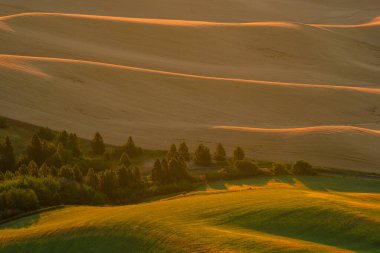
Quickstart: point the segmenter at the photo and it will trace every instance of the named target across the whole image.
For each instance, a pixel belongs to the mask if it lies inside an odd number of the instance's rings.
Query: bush
[[[285,175],[289,174],[287,168],[286,170],[286,165],[285,165],[281,163],[273,163],[271,170],[272,171],[274,175]]]
[[[25,211],[29,211],[37,209],[39,206],[39,204],[37,196],[33,190],[27,189],[19,189],[15,188],[17,189],[11,189],[4,192],[0,193],[0,203],[3,205],[0,205],[0,210],[4,211],[8,209],[18,211],[18,210]]]
[[[295,163],[292,168],[292,172],[297,175],[315,175],[316,173],[317,172],[313,169],[312,165],[305,161],[300,160]]]
[[[259,170],[258,166],[251,161],[249,160],[238,160],[234,162],[234,166],[235,168],[238,172],[239,173],[250,176],[255,176],[259,174]]]

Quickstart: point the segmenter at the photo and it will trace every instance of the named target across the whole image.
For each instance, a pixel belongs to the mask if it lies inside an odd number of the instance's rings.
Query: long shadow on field
[[[29,216],[25,217],[12,221],[0,225],[0,230],[3,229],[11,229],[9,228],[15,229],[26,228],[36,223],[40,220],[40,214],[36,214]]]
[[[307,188],[311,190],[322,191],[352,192],[357,193],[380,193],[380,180],[374,179],[366,179],[354,177],[336,176],[298,176],[294,178],[299,181]]]

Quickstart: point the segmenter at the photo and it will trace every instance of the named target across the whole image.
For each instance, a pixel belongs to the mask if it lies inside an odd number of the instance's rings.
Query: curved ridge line
[[[353,126],[335,125],[329,126],[311,126],[307,127],[285,128],[255,128],[251,127],[229,126],[212,126],[211,129],[217,129],[230,130],[246,132],[267,133],[292,133],[325,132],[341,132],[354,131],[367,133],[371,134],[380,135],[380,130],[377,130]]]
[[[0,17],[0,20],[6,20],[19,17],[32,16],[49,16],[64,17],[81,18],[101,20],[136,23],[147,24],[161,25],[176,26],[186,26],[190,27],[201,26],[229,26],[231,27],[256,26],[287,27],[292,28],[299,27],[302,23],[295,22],[275,21],[267,21],[245,22],[220,22],[202,21],[186,20],[164,19],[142,18],[123,17],[107,16],[98,15],[82,14],[67,13],[51,12],[24,12],[26,13],[21,13],[10,15]],[[380,26],[380,16],[378,16],[370,21],[366,23],[348,25],[350,24],[304,24],[305,25],[313,26],[317,27],[344,28],[353,28],[375,26]]]
[[[380,24],[380,16],[377,16],[372,20],[366,23],[360,24],[354,24],[350,25],[346,24],[312,24],[312,26],[327,28],[358,28],[362,27],[379,26]]]
[[[139,72],[151,73],[155,74],[176,76],[188,78],[192,78],[208,80],[221,81],[227,81],[245,83],[249,83],[259,85],[283,86],[288,87],[313,88],[343,90],[357,91],[367,93],[376,94],[380,94],[380,88],[369,88],[350,86],[343,86],[324,84],[312,84],[296,83],[282,82],[268,81],[245,79],[223,77],[209,76],[190,74],[160,70],[151,69],[121,65],[113,64],[109,63],[97,62],[85,60],[70,59],[47,57],[28,56],[12,55],[0,54],[0,59],[5,58],[26,60],[47,61],[51,61],[69,63],[73,63],[93,65],[127,70]]]
[[[294,23],[286,22],[222,22],[199,21],[185,20],[163,19],[139,18],[126,17],[104,16],[99,15],[79,14],[59,13],[47,12],[30,12],[26,13],[21,13],[5,16],[0,17],[3,21],[19,17],[34,16],[50,16],[63,17],[80,18],[112,21],[125,22],[147,24],[161,25],[176,26],[192,26],[190,27],[199,26],[259,26],[298,27],[298,25]]]

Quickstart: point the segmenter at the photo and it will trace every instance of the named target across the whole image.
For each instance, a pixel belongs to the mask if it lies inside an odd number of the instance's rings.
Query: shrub
[[[7,210],[5,209],[15,210],[28,211],[36,209],[39,207],[39,204],[37,196],[33,190],[27,189],[20,189],[14,188],[0,193],[0,197],[2,205],[0,207],[1,210]]]
[[[271,170],[272,171],[274,175],[284,175],[289,174],[286,168],[286,165],[285,165],[281,163],[273,163]]]
[[[247,160],[238,160],[234,162],[234,166],[236,170],[240,173],[244,175],[253,176],[255,176],[259,174],[259,170],[258,166],[251,161]]]
[[[301,161],[298,161],[293,165],[292,170],[293,173],[299,175],[315,175],[316,173],[317,172],[313,169],[312,165],[305,161],[299,160]]]

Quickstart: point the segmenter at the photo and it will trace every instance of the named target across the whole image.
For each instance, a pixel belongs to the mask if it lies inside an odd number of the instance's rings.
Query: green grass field
[[[345,177],[320,176],[312,177],[289,177],[262,178],[213,183],[188,194],[136,205],[105,207],[73,206],[37,214],[0,225],[0,252],[143,252],[380,252],[380,180]]]

